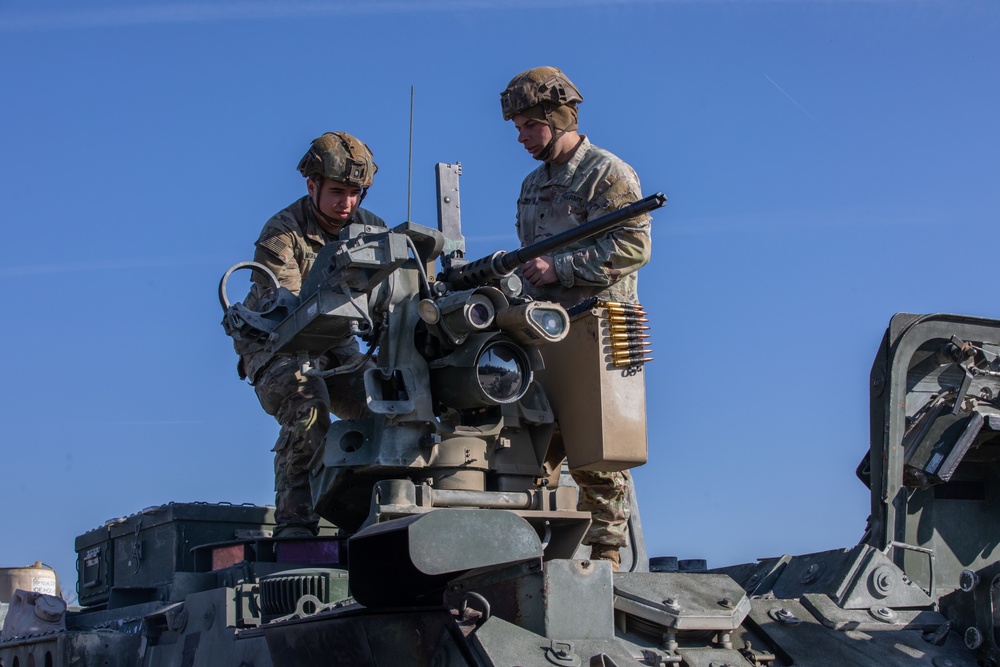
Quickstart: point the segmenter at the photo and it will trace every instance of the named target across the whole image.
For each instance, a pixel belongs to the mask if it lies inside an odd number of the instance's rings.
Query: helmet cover
[[[321,177],[366,189],[371,186],[378,167],[374,162],[372,153],[366,144],[346,132],[335,132],[324,134],[313,141],[309,149],[300,161],[297,169],[305,177]]]
[[[576,104],[580,103],[584,100],[575,85],[558,68],[544,66],[527,70],[515,76],[501,94],[501,105],[504,120],[510,120],[516,115],[520,114],[540,104],[546,112],[555,108],[570,105],[574,108]]]

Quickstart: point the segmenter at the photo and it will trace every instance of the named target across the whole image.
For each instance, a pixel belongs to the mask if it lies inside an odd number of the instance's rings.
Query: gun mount
[[[264,268],[252,263],[239,263],[224,274],[219,289],[226,332],[235,339],[251,337],[264,342],[272,354],[297,357],[303,373],[319,375],[358,371],[361,365],[320,371],[317,359],[343,337],[357,335],[367,342],[375,365],[363,370],[370,417],[334,422],[316,459],[312,483],[314,504],[320,515],[350,532],[367,525],[440,507],[507,508],[528,519],[545,542],[546,558],[571,556],[587,528],[589,515],[576,511],[576,489],[559,486],[560,463],[565,455],[555,435],[558,423],[547,388],[534,377],[545,365],[540,348],[565,340],[570,330],[570,316],[561,305],[522,297],[514,269],[529,259],[607,231],[664,204],[666,197],[655,195],[561,235],[515,251],[498,253],[466,263],[457,204],[459,166],[438,164],[439,230],[408,222],[390,229],[351,225],[341,232],[340,242],[325,245],[297,297],[281,287],[272,275],[271,303],[261,313],[227,301],[224,289],[233,270]],[[645,461],[645,437],[622,459],[591,456],[590,467],[616,470]],[[643,377],[634,373],[621,381],[636,386],[630,393],[641,405]],[[605,372],[621,374],[622,351],[618,350]],[[441,258],[442,270],[436,278],[426,268]],[[633,351],[631,365],[641,365],[643,357]],[[563,418],[574,418],[567,406]]]

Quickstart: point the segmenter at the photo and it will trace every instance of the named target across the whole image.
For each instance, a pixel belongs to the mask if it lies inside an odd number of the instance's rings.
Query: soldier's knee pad
[[[295,394],[285,398],[276,414],[276,419],[284,426],[292,426],[300,429],[304,423],[309,422],[310,426],[315,423],[329,427],[330,421],[330,410],[328,402],[324,399],[313,397],[305,397]]]

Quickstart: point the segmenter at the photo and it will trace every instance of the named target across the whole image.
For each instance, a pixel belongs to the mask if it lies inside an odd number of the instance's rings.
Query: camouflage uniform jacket
[[[255,245],[254,261],[268,267],[278,279],[279,284],[297,295],[310,271],[321,248],[329,242],[337,241],[339,237],[324,230],[318,223],[311,209],[308,197],[304,196],[270,218],[265,225]],[[254,383],[270,356],[260,343],[252,341],[238,341],[235,349],[241,356],[238,368],[241,378],[248,378]],[[261,311],[261,305],[270,295],[270,279],[253,271],[254,283],[244,303],[248,308]],[[360,207],[349,222],[384,227],[386,223],[379,217]]]
[[[584,136],[573,156],[564,164],[543,164],[524,179],[517,207],[517,230],[522,246],[545,239],[624,207],[641,199],[639,179],[632,168],[610,152],[595,146]],[[623,302],[637,302],[637,270],[649,261],[651,250],[648,213],[616,230],[579,242],[553,255],[559,283],[536,287],[525,281],[525,293],[537,299],[551,300],[569,306],[592,296]]]

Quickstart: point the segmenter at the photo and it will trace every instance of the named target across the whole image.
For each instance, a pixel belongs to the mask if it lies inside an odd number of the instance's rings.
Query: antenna
[[[407,200],[407,213],[406,220],[411,221],[412,174],[413,133],[414,90],[414,86],[411,84],[410,116],[409,135],[409,150],[408,173]]]

